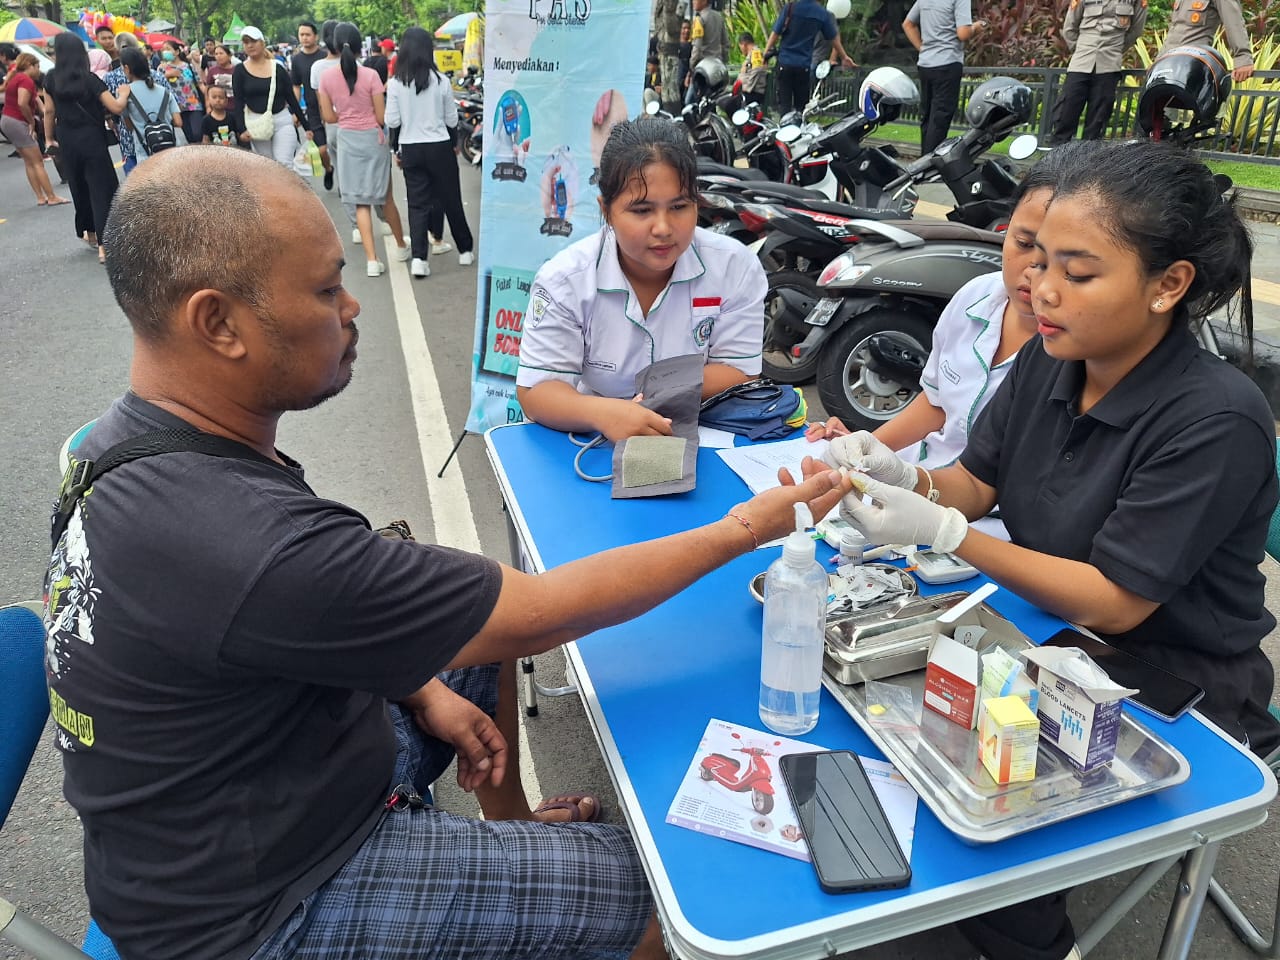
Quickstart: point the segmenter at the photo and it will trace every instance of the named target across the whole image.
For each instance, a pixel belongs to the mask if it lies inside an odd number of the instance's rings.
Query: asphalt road
[[[406,518],[420,538],[464,542],[474,525],[475,544],[487,555],[507,560],[507,538],[497,489],[479,439],[468,437],[442,483],[434,477],[467,416],[476,270],[459,266],[453,253],[432,260],[433,275],[411,283],[402,264],[390,264],[390,276],[371,280],[358,269],[348,271],[347,284],[362,302],[360,355],[353,384],[339,397],[307,413],[292,414],[282,422],[279,446],[307,465],[309,482],[322,494],[354,504],[376,523]],[[37,209],[25,182],[20,161],[0,159],[0,400],[4,441],[0,472],[0,604],[38,597],[46,555],[49,508],[58,482],[56,454],[65,436],[99,413],[127,387],[131,336],[93,253],[73,236],[71,207]],[[46,736],[0,839],[0,893],[68,938],[81,937],[87,921],[78,820],[61,796],[59,760]],[[540,716],[527,723],[521,744],[526,788],[532,797],[586,789],[604,797],[612,819],[620,822],[608,777],[577,698],[543,699]],[[1269,915],[1280,868],[1276,828],[1271,824],[1227,844],[1216,875],[1249,907]],[[1090,956],[1105,960],[1155,956],[1172,889],[1171,875]],[[921,957],[968,960],[973,953],[949,926],[858,952],[866,960]],[[1226,960],[1251,957],[1212,907],[1207,907],[1191,955]],[[1084,885],[1072,894],[1072,914],[1081,928],[1113,899],[1124,877]],[[471,169],[462,170],[471,228],[478,228],[479,176]],[[440,804],[462,812],[476,809],[446,778],[437,790]],[[564,661],[555,653],[539,658],[539,678],[556,683]],[[336,194],[322,194],[331,215],[342,217]],[[227,243],[253,242],[251,236],[227,236]],[[1272,592],[1272,609],[1280,610],[1280,592]],[[0,946],[0,959],[21,956]]]

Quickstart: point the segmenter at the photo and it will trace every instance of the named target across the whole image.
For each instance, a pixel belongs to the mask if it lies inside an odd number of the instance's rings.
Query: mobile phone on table
[[[1137,689],[1139,693],[1127,699],[1138,707],[1164,720],[1175,720],[1195,705],[1205,695],[1203,688],[1156,665],[1103,642],[1069,628],[1060,631],[1045,641],[1043,645],[1061,647],[1076,647],[1082,650],[1100,666],[1112,680],[1123,686]]]
[[[909,884],[912,872],[858,756],[848,750],[783,755],[778,761],[822,889],[831,893],[898,888]]]

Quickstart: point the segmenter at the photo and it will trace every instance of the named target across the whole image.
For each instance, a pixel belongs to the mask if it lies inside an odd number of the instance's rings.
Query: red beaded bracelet
[[[751,536],[754,544],[753,549],[758,549],[760,546],[760,542],[750,522],[745,518],[737,514],[731,512],[725,515],[727,518],[731,518],[737,521],[745,527]]]

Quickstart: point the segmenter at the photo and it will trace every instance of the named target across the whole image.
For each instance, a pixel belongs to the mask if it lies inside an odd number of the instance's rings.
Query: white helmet
[[[880,67],[871,71],[861,85],[858,97],[858,107],[867,119],[888,122],[896,119],[900,107],[904,104],[917,102],[919,97],[918,91],[913,81],[900,70],[893,67]]]
[[[849,15],[851,11],[851,0],[828,0],[826,7],[827,11],[833,15],[838,19],[842,19]]]

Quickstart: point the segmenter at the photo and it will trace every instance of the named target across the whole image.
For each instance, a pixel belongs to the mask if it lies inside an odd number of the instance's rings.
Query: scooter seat
[[[818,212],[829,213],[833,215],[868,220],[889,220],[901,217],[901,211],[858,207],[824,199],[819,199],[805,202],[806,208]]]
[[[748,167],[736,167],[720,164],[707,158],[699,156],[697,160],[698,175],[714,175],[737,178],[741,180],[760,181],[768,181],[768,176],[756,168]]]
[[[1003,245],[1004,235],[998,232],[974,227],[965,224],[939,221],[897,220],[892,225],[926,240],[943,241],[978,242],[999,245]]]

